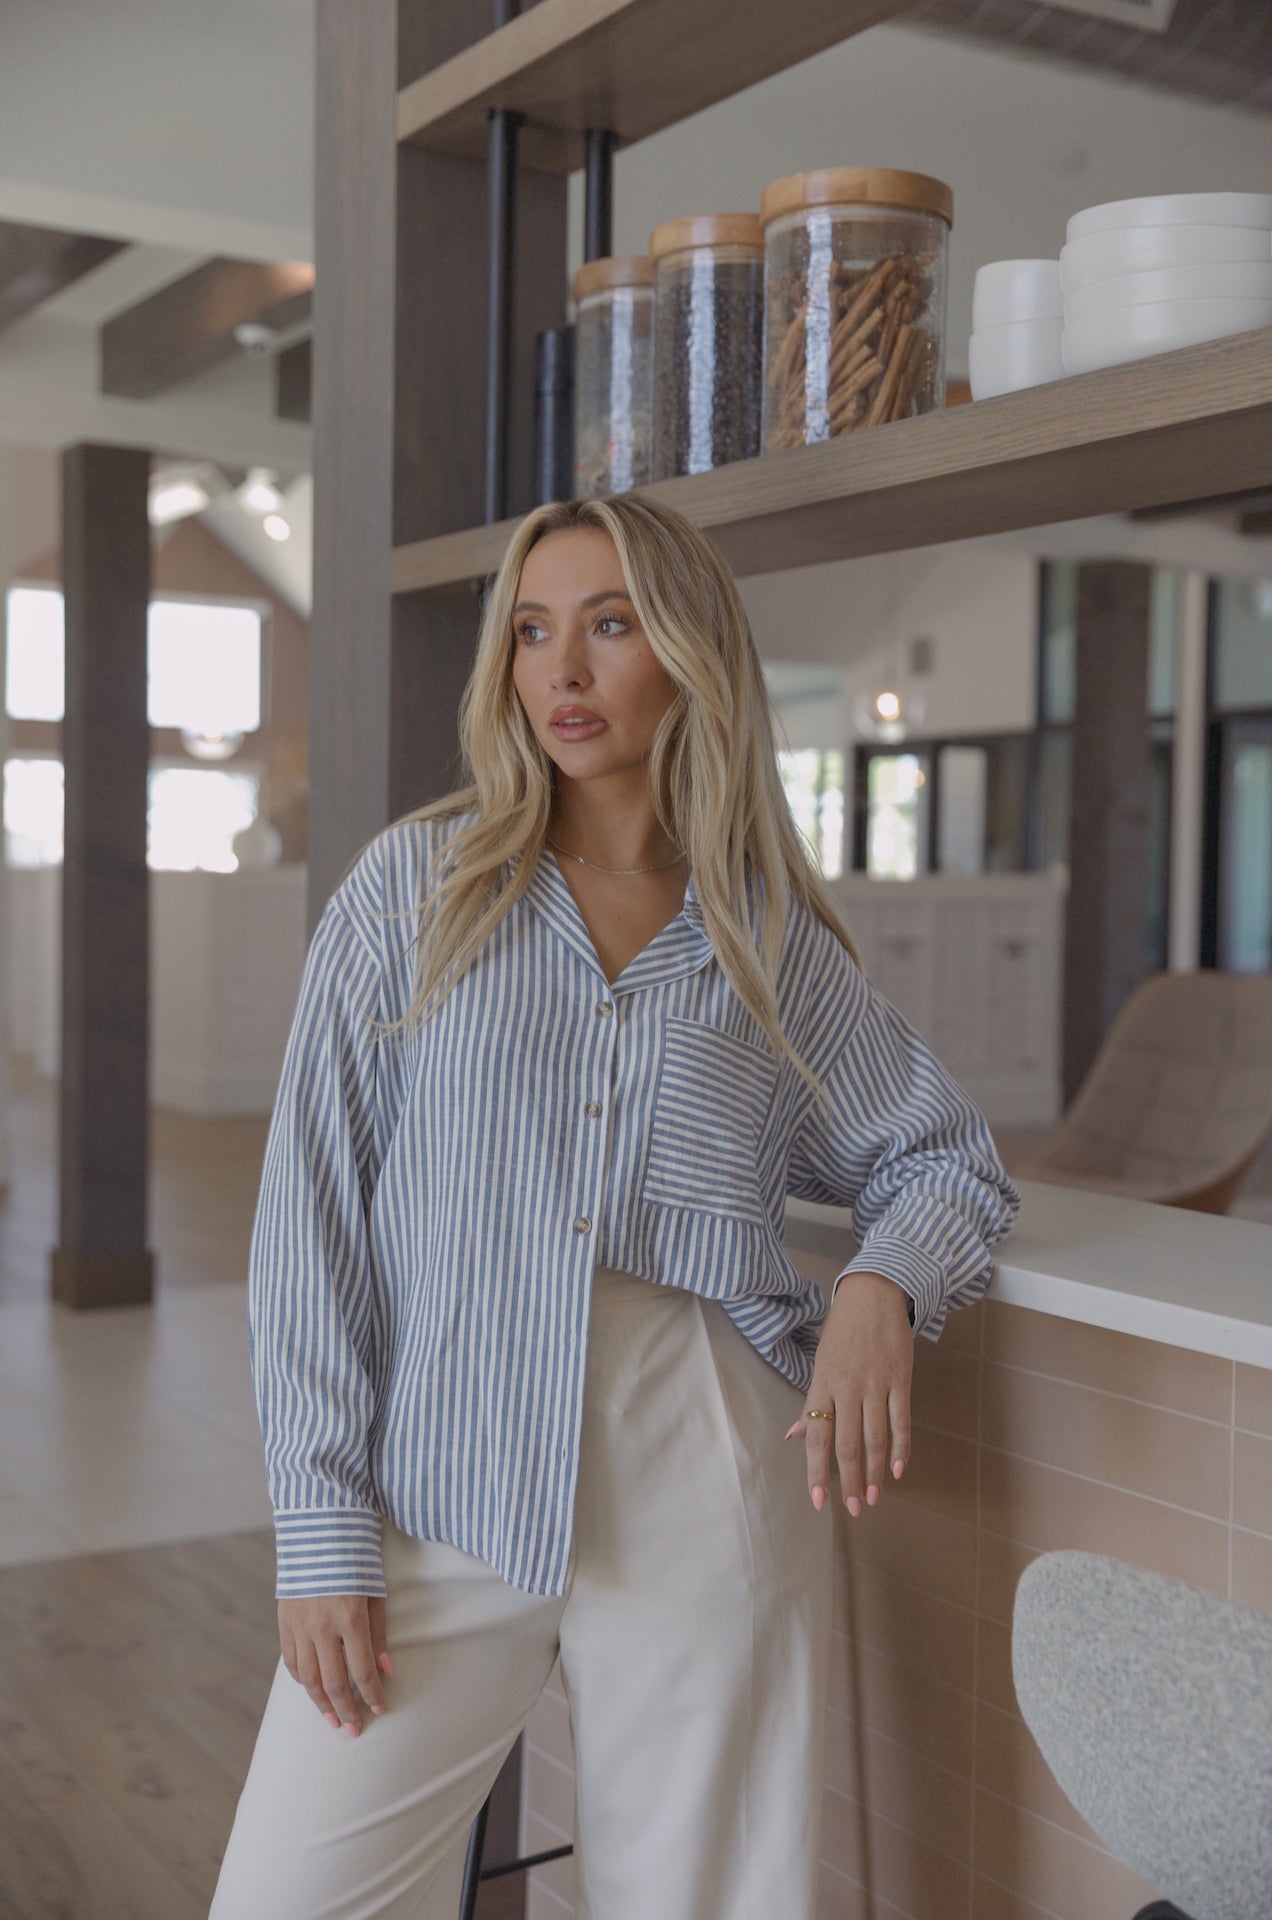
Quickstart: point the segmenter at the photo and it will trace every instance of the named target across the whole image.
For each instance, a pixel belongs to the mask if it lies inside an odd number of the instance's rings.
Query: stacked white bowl
[[[1063,362],[1067,374],[1078,374],[1227,335],[1272,325],[1272,194],[1202,193],[1124,200],[1087,209],[1070,218],[1059,264],[1064,296]]]
[[[969,378],[974,401],[1061,379],[1066,374],[1061,355],[1064,303],[1057,260],[1018,259],[989,263],[978,269],[974,283],[973,328],[969,343]]]

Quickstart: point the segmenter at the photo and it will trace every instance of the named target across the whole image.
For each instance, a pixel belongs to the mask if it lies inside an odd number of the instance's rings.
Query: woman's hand
[[[910,1454],[910,1389],[913,1361],[913,1335],[909,1322],[908,1296],[900,1286],[880,1275],[855,1271],[844,1278],[828,1311],[804,1408],[834,1413],[833,1420],[800,1416],[785,1437],[804,1436],[809,1492],[818,1512],[827,1500],[832,1446],[837,1460],[845,1506],[854,1518],[861,1514],[863,1491],[866,1505],[877,1503],[890,1457],[893,1477],[899,1480]]]
[[[343,1724],[348,1735],[355,1738],[362,1729],[361,1705],[365,1703],[376,1716],[386,1711],[380,1676],[394,1677],[386,1645],[386,1607],[383,1598],[346,1594],[282,1600],[277,1604],[282,1659],[291,1677],[306,1689],[312,1701],[334,1729]]]

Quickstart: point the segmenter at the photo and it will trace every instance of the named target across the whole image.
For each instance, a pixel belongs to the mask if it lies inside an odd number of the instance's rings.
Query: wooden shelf
[[[403,89],[398,96],[397,139],[442,152],[483,158],[487,150],[487,109],[515,109],[527,117],[519,143],[523,165],[562,173],[583,166],[585,129],[595,126],[613,130],[621,146],[644,138],[907,9],[910,0],[805,0],[777,11],[769,0],[538,0],[538,4]]]
[[[1265,328],[1013,394],[652,485],[643,491],[674,506],[707,532],[739,575],[753,574],[948,542],[1071,519],[1241,492],[1272,485],[1272,328]],[[395,594],[439,588],[492,573],[518,520],[514,519],[399,547],[393,555],[392,582]]]

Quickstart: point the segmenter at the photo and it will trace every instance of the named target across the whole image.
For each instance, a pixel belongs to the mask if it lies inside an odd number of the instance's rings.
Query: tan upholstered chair
[[[1142,983],[1122,1008],[1084,1082],[1060,1124],[1029,1162],[1012,1170],[1018,1176],[1216,1213],[1226,1212],[1272,1130],[1272,977],[1202,972],[1155,974]]]

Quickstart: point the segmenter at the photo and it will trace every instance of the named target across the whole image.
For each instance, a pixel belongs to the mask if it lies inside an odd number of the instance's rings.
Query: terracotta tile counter
[[[837,1506],[836,1618],[824,1791],[822,1920],[1126,1920],[1156,1893],[1112,1858],[1056,1788],[1016,1709],[1009,1658],[1014,1583],[1035,1553],[1062,1546],[1109,1552],[1272,1612],[1272,1230],[1251,1222],[1208,1217],[1032,1183],[986,1300],[950,1317],[939,1341],[916,1343],[913,1459],[903,1482],[854,1523]],[[553,1687],[530,1722],[526,1759],[527,1842],[548,1847],[568,1822],[573,1788],[566,1704]],[[800,1271],[827,1283],[850,1256],[851,1230],[843,1211],[789,1201],[785,1246]],[[537,1878],[528,1911],[538,1920],[569,1915],[569,1861]]]

